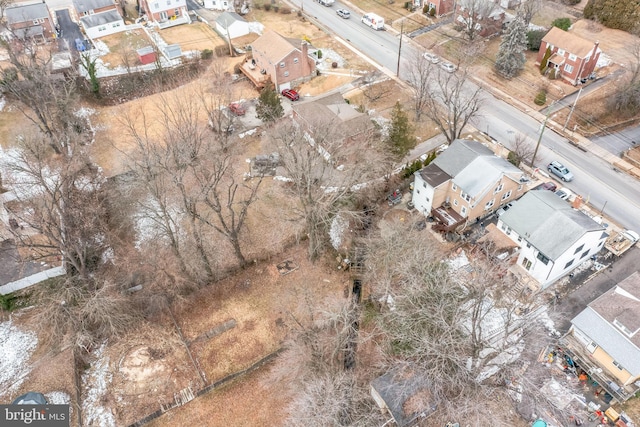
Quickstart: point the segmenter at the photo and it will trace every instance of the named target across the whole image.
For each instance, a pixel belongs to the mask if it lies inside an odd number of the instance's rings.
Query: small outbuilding
[[[151,45],[137,50],[137,54],[140,62],[144,65],[152,63],[156,61],[157,60],[157,56],[156,52]]]
[[[250,33],[249,23],[241,16],[234,12],[223,12],[216,20],[216,31],[224,37],[232,39],[246,35]]]

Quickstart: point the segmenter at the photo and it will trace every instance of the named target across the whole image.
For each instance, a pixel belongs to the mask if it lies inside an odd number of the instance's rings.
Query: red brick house
[[[36,3],[27,5],[11,7],[5,10],[6,21],[11,32],[20,40],[32,40],[45,41],[54,37],[55,33],[53,21],[49,9],[45,3]]]
[[[574,85],[585,82],[594,71],[600,55],[599,42],[591,42],[571,33],[565,31],[556,27],[554,27],[543,37],[537,59],[535,64],[540,65],[549,49],[551,54],[546,61],[545,65],[549,70],[554,69],[556,73],[556,78],[560,78]]]
[[[285,89],[289,89],[311,79],[316,73],[315,60],[309,56],[309,44],[302,40],[295,40],[287,39],[274,31],[268,29],[263,35],[251,44],[253,59],[244,63],[241,69],[257,87],[263,87],[269,79],[279,93]]]
[[[423,0],[423,8],[426,4],[429,10],[431,9],[435,9],[435,16],[441,16],[453,12],[454,8],[454,0]]]
[[[487,5],[479,3],[478,8],[474,10],[466,7],[462,1],[456,5],[454,17],[454,23],[462,27],[465,33],[469,33],[469,29],[473,28],[474,35],[484,38],[499,34],[501,33],[505,18],[505,14],[504,10],[497,6],[493,5],[491,1],[487,0]],[[475,6],[476,4],[472,2],[470,3]]]

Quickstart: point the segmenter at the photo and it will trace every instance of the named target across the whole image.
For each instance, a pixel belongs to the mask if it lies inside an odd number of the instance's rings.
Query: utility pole
[[[398,53],[397,70],[397,77],[399,77],[400,66],[401,54],[402,42],[403,34],[403,30],[404,18],[401,22],[401,29],[399,47]]]
[[[543,123],[542,122],[542,126],[532,158],[530,164],[531,169],[535,169],[534,163],[539,147],[541,143],[543,134],[546,127],[546,124],[551,113],[553,105],[555,104],[555,101],[549,106],[547,114]]]
[[[225,29],[228,42],[230,56],[233,57],[235,56],[233,50],[231,42],[230,33],[229,35],[227,20],[225,19],[224,21],[225,25]]]
[[[569,122],[572,114],[583,89],[583,87],[581,87],[575,100],[569,113],[563,128],[563,132],[565,130],[568,125]]]

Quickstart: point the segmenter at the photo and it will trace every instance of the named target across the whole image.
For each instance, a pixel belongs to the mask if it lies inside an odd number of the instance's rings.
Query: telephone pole
[[[401,27],[400,38],[398,54],[397,69],[397,77],[399,77],[400,66],[401,54],[402,42],[403,34],[403,30],[404,18],[401,22]]]
[[[546,127],[546,124],[551,113],[553,105],[555,104],[555,100],[548,108],[548,110],[544,121],[542,125],[538,140],[530,163],[530,168],[535,169],[534,163],[539,147],[541,143],[543,134]]]

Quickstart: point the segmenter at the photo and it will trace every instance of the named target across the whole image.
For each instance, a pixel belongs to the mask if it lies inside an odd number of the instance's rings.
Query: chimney
[[[300,59],[302,63],[302,76],[307,76],[311,74],[310,63],[309,64],[310,59],[308,55],[308,44],[307,42],[303,40],[301,44],[301,59]]]

